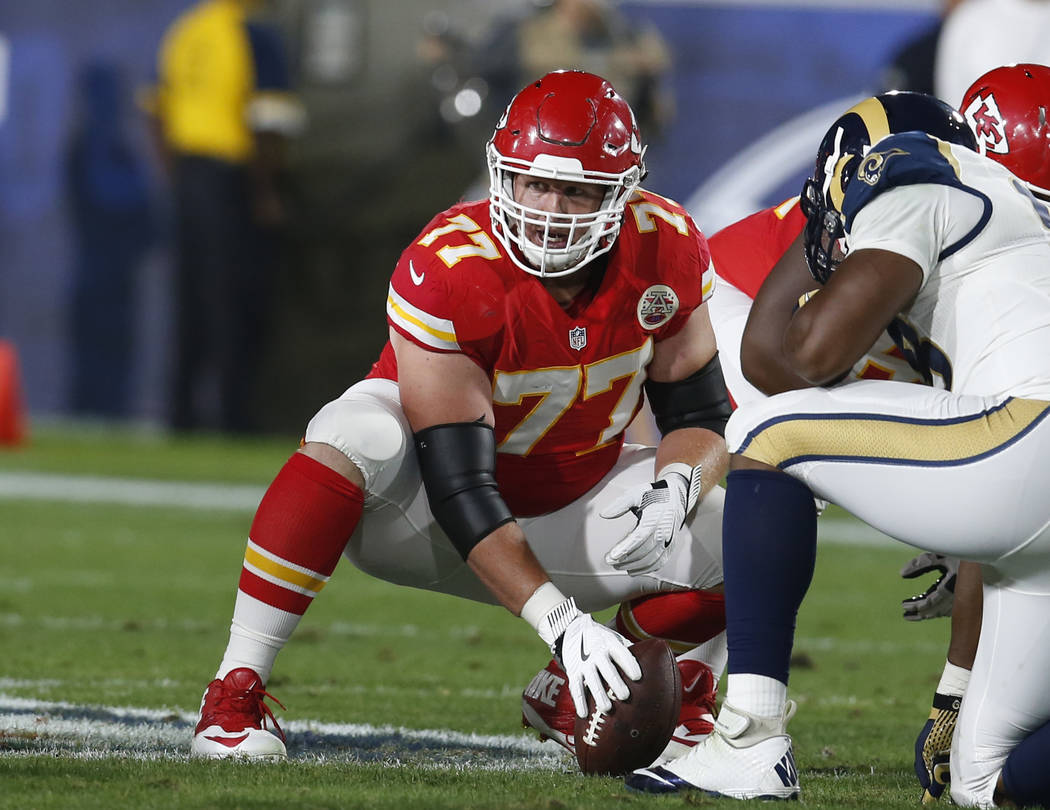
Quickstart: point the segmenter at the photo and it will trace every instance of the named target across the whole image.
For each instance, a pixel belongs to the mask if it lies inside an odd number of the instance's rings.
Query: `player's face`
[[[516,174],[513,183],[514,200],[518,203],[529,208],[555,215],[545,241],[549,247],[565,247],[568,237],[568,221],[563,229],[559,227],[556,216],[560,214],[568,215],[589,214],[598,211],[604,198],[606,189],[601,185],[545,178],[524,174]],[[534,243],[544,245],[545,229],[544,225],[527,223],[525,236]],[[577,238],[582,237],[584,233],[579,233]]]

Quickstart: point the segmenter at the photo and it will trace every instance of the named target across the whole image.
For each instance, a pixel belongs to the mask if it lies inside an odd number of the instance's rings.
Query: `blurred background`
[[[436,213],[463,198],[484,196],[484,145],[508,98],[529,79],[557,66],[584,66],[609,78],[633,104],[649,147],[647,188],[684,203],[707,234],[756,209],[796,194],[827,125],[853,100],[886,87],[913,84],[930,58],[931,36],[949,4],[935,0],[206,0],[205,4],[243,3],[260,87],[295,102],[299,112],[277,129],[282,141],[278,163],[270,166],[273,197],[241,202],[267,230],[240,286],[206,291],[203,300],[179,296],[179,197],[170,152],[155,137],[162,43],[184,13],[203,13],[194,0],[50,0],[0,3],[0,344],[16,351],[22,399],[30,422],[78,420],[158,429],[297,434],[323,404],[368,371],[385,339],[385,286],[401,250]],[[217,369],[225,347],[216,342],[247,340],[235,382],[249,416],[223,416],[231,393]],[[176,378],[180,347],[200,323],[200,372],[190,386]],[[251,309],[252,325],[236,338],[218,332],[202,339],[215,308],[221,315]],[[192,419],[175,416],[176,386],[192,401]],[[269,107],[255,107],[253,133],[266,132]],[[287,84],[261,87],[281,67]]]

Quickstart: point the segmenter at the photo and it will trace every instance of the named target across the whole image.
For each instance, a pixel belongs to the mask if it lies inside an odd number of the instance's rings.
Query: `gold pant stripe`
[[[245,561],[250,564],[278,579],[295,585],[313,592],[314,594],[319,593],[326,583],[327,579],[311,576],[283,565],[261,554],[249,546],[245,551]]]
[[[780,468],[811,460],[828,459],[877,463],[938,466],[967,463],[997,452],[1017,439],[1045,416],[1050,408],[1050,403],[1036,400],[1010,399],[995,408],[974,414],[946,419],[923,419],[911,417],[856,413],[801,414],[776,417],[758,426],[749,436],[738,452],[748,458]]]

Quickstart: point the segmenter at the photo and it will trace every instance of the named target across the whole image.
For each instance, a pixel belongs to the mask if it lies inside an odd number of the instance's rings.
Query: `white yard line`
[[[21,472],[0,472],[0,499],[14,499],[153,507],[246,512],[254,512],[266,487],[218,482],[199,483],[99,476],[82,476]],[[882,546],[895,544],[890,538],[858,521],[834,517],[822,517],[818,522],[818,537],[823,542],[849,545]]]
[[[451,698],[467,700],[493,700],[502,701],[512,698],[520,697],[524,684],[504,684],[499,688],[489,688],[483,689],[467,687],[452,689],[445,687],[399,687],[380,684],[367,686],[353,683],[316,682],[309,686],[310,695],[327,694],[394,697],[404,700],[441,701]],[[126,693],[130,690],[151,690],[158,693],[184,688],[187,683],[169,679],[155,679],[105,678],[68,680],[55,678],[33,679],[0,677],[0,710],[4,697],[10,698],[14,692],[29,693],[39,699],[68,692],[71,687],[88,688],[103,695]],[[192,686],[199,687],[200,682],[194,682]]]
[[[442,729],[411,729],[403,727],[329,723],[313,720],[295,720],[283,724],[291,760],[399,763],[446,769],[533,770],[560,770],[570,764],[567,755],[554,743],[541,744],[533,735],[481,735]],[[150,759],[186,759],[196,715],[179,711],[52,702],[14,697],[0,693],[0,730],[4,731],[0,757],[15,756],[57,755],[84,758],[117,756]]]
[[[265,487],[214,482],[197,483],[127,478],[20,472],[0,472],[0,499],[17,499],[139,506],[153,506],[230,511],[253,511],[261,499]]]

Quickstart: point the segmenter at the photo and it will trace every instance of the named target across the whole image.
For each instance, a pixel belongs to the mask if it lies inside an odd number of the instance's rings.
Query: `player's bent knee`
[[[405,426],[391,411],[379,403],[354,399],[337,399],[323,406],[308,424],[305,436],[306,443],[321,443],[331,446],[345,455],[360,472],[364,480],[366,492],[374,492],[389,476],[384,473],[399,466],[404,457],[408,442]]]
[[[342,452],[329,444],[314,441],[306,442],[300,447],[298,452],[322,464],[347,479],[354,485],[360,488],[364,488],[364,479],[358,467]]]
[[[966,778],[973,775],[962,772],[962,768],[952,761],[952,779],[948,787],[948,791],[955,805],[961,807],[987,807],[992,805],[995,788],[995,783],[998,773],[992,774],[982,773],[978,779]]]

